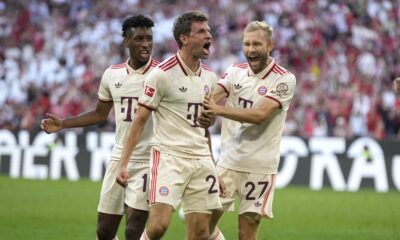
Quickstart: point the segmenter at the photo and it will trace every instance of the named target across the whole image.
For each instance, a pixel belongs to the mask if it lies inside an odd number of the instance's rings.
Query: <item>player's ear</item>
[[[124,47],[127,47],[128,43],[128,41],[127,37],[124,37],[123,42]]]
[[[181,34],[180,37],[179,37],[182,44],[182,46],[187,45],[189,40],[187,39],[189,39],[188,36]]]
[[[271,52],[274,48],[275,46],[275,42],[272,40],[270,40],[268,44],[268,51]]]

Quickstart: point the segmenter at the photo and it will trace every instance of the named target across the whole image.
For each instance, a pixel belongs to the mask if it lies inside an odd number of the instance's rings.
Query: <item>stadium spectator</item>
[[[50,134],[66,128],[84,127],[101,123],[106,120],[113,106],[116,117],[116,137],[110,160],[107,164],[106,172],[104,178],[98,208],[97,239],[102,240],[110,240],[115,237],[123,214],[126,213],[126,224],[125,235],[126,239],[139,239],[144,229],[148,214],[148,186],[150,147],[149,142],[152,135],[153,127],[151,119],[146,123],[144,132],[134,153],[128,159],[129,181],[124,190],[115,180],[118,173],[122,151],[123,142],[126,134],[129,130],[137,107],[137,100],[143,91],[144,79],[155,67],[159,63],[151,58],[153,39],[152,27],[155,25],[151,19],[142,15],[138,15],[126,19],[122,25],[122,32],[124,46],[129,49],[129,59],[124,63],[111,66],[104,72],[98,92],[98,102],[95,109],[75,117],[69,117],[64,119],[49,113],[47,119],[42,120],[42,129]],[[69,91],[71,103],[68,96],[64,100],[72,106],[63,109],[75,115],[81,111],[79,103],[73,99],[80,100],[82,95],[76,91]],[[32,120],[31,116],[42,115],[50,110],[48,106],[48,93],[46,96],[41,98],[38,105],[31,108],[40,112],[33,113],[28,120]],[[90,85],[94,73],[87,69],[83,76],[82,91],[91,92]]]
[[[111,62],[115,64],[123,61],[127,56],[120,43],[119,28],[121,18],[138,8],[144,14],[152,16],[156,24],[155,31],[160,32],[154,39],[155,47],[153,56],[158,59],[165,59],[174,54],[177,48],[171,32],[173,17],[189,9],[200,9],[209,14],[211,26],[214,30],[212,50],[213,56],[206,63],[219,74],[233,63],[243,61],[240,51],[241,33],[246,23],[252,20],[267,20],[276,30],[276,38],[280,40],[271,55],[297,76],[298,88],[288,118],[292,128],[284,133],[310,136],[310,129],[302,115],[309,106],[321,109],[326,117],[327,135],[334,136],[338,117],[343,116],[349,125],[352,113],[360,112],[362,121],[366,123],[368,112],[375,107],[380,107],[383,90],[392,84],[392,79],[400,75],[400,40],[400,2],[387,0],[353,1],[338,1],[274,0],[263,3],[259,1],[231,0],[189,1],[180,0],[158,1],[135,0],[131,1],[57,0],[41,0],[23,1],[1,0],[0,5],[0,112],[6,112],[7,116],[0,115],[0,127],[13,130],[27,129],[38,130],[36,123],[45,116],[36,115],[29,125],[21,125],[21,120],[32,104],[37,101],[42,91],[50,93],[50,108],[62,118],[73,114],[64,109],[72,106],[64,98],[75,103],[74,108],[86,111],[95,107],[95,103],[90,100],[96,98],[96,91],[89,91],[71,98],[69,91],[81,93],[82,84],[89,90],[97,89],[101,78],[100,72]],[[383,123],[386,138],[399,138],[399,95],[396,95],[396,105],[387,113],[389,117]],[[345,92],[346,98],[340,102],[348,106],[339,115],[330,108]],[[35,98],[28,98],[28,87],[38,93]],[[361,130],[362,136],[374,136],[365,123],[366,132]],[[83,81],[86,71],[93,72],[93,76]],[[115,120],[110,117],[107,129],[113,126]],[[213,130],[219,132],[219,124]],[[356,135],[348,134],[350,138]]]

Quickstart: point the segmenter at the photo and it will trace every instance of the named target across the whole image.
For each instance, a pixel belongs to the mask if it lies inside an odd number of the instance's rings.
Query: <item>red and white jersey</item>
[[[217,77],[209,68],[200,63],[200,67],[196,72],[192,72],[185,64],[178,53],[163,62],[146,78],[146,86],[142,95],[139,100],[139,104],[148,108],[154,110],[154,136],[150,144],[156,147],[160,150],[169,154],[186,158],[197,158],[211,155],[208,144],[208,140],[205,136],[205,129],[200,127],[197,120],[203,108],[202,105],[204,97],[213,91],[216,85]]]
[[[112,150],[111,157],[112,160],[120,160],[122,152],[125,135],[129,133],[134,115],[137,109],[138,100],[143,91],[145,77],[160,63],[150,58],[150,59],[146,65],[136,71],[128,65],[129,58],[127,62],[110,66],[103,74],[98,92],[99,100],[105,102],[113,102],[116,122],[116,128],[115,143]],[[130,160],[141,161],[148,161],[150,157],[150,148],[149,143],[153,133],[153,126],[152,121],[150,118],[146,125],[143,134],[130,159]]]
[[[219,85],[223,87],[227,94],[226,106],[234,108],[253,108],[260,104],[265,98],[269,98],[277,102],[280,107],[271,117],[259,125],[247,123],[242,123],[224,118],[222,121],[221,144],[221,151],[218,165],[232,170],[264,174],[273,174],[277,172],[280,156],[280,144],[283,132],[284,123],[289,105],[293,97],[296,84],[296,79],[294,75],[279,65],[272,59],[271,63],[262,71],[256,75],[247,64],[236,64],[230,67],[218,82]]]

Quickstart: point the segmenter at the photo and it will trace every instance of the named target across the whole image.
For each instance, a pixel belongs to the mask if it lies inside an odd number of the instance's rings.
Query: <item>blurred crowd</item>
[[[307,137],[316,136],[337,136],[349,138],[361,136],[370,136],[378,139],[389,138],[400,138],[400,96],[396,96],[391,87],[392,80],[400,74],[400,1],[372,0],[329,1],[325,0],[289,0],[267,1],[245,0],[211,0],[207,1],[181,0],[148,1],[144,0],[73,0],[32,0],[28,1],[0,0],[0,129],[21,130],[38,130],[40,121],[48,111],[65,118],[94,108],[97,102],[97,91],[102,73],[109,65],[124,62],[129,55],[122,45],[121,26],[124,19],[133,14],[143,14],[151,16],[155,20],[153,57],[159,61],[175,53],[177,48],[171,32],[174,18],[185,11],[196,9],[208,14],[213,35],[212,56],[205,62],[220,75],[231,64],[246,61],[241,51],[242,30],[250,20],[264,20],[273,26],[276,49],[271,53],[278,62],[297,76],[297,90],[287,118],[285,134]],[[110,116],[109,121],[100,127],[105,130],[113,130],[114,118]],[[213,131],[219,132],[219,122]]]

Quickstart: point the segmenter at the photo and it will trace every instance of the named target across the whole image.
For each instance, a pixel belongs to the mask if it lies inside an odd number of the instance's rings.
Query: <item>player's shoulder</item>
[[[110,68],[108,69],[116,70],[125,69],[126,67],[126,63],[124,62],[125,63],[113,64],[108,67]]]
[[[121,63],[117,64],[113,64],[108,67],[105,72],[106,75],[106,73],[109,74],[115,74],[120,75],[121,73],[125,74],[127,73],[126,64],[126,63]]]
[[[276,63],[275,63],[271,70],[272,72],[273,73],[279,76],[283,76],[292,74],[291,72],[284,67]]]
[[[207,65],[203,63],[200,64],[201,69],[207,71],[205,72],[209,72],[213,73],[215,72],[211,69],[212,68]]]
[[[289,70],[282,66],[276,63],[275,63],[271,71],[275,76],[278,80],[285,81],[296,81],[296,79],[293,73],[292,74]]]
[[[247,70],[249,65],[247,64],[249,63],[235,63],[233,64],[232,64],[231,68],[239,70],[243,69],[241,70]]]
[[[163,72],[168,72],[175,68],[178,64],[179,63],[176,55],[173,55],[157,65],[157,69],[161,70]]]
[[[215,79],[213,80],[216,81],[217,81],[218,78],[216,73],[212,70],[212,68],[205,64],[201,63],[200,65],[201,69],[201,75],[203,75],[203,74],[207,76],[209,76]]]
[[[146,67],[145,68],[143,72],[144,75],[148,75],[149,74],[157,68],[157,67],[160,63],[159,61],[152,58],[151,57],[150,63],[145,64],[148,66]]]
[[[114,64],[107,67],[103,74],[102,81],[108,81],[109,79],[113,79],[127,74],[126,63],[121,63],[117,64]]]
[[[235,75],[239,74],[239,76],[242,72],[242,75],[245,74],[247,75],[248,71],[248,64],[246,63],[235,63],[231,65],[230,65],[221,77],[221,79],[225,79],[228,75]]]
[[[150,66],[153,67],[157,67],[161,62],[157,60],[153,59],[151,59],[151,63]]]
[[[235,63],[233,64],[228,68],[227,72],[234,73],[246,73],[246,74],[248,73],[248,69],[249,67],[248,63]]]

